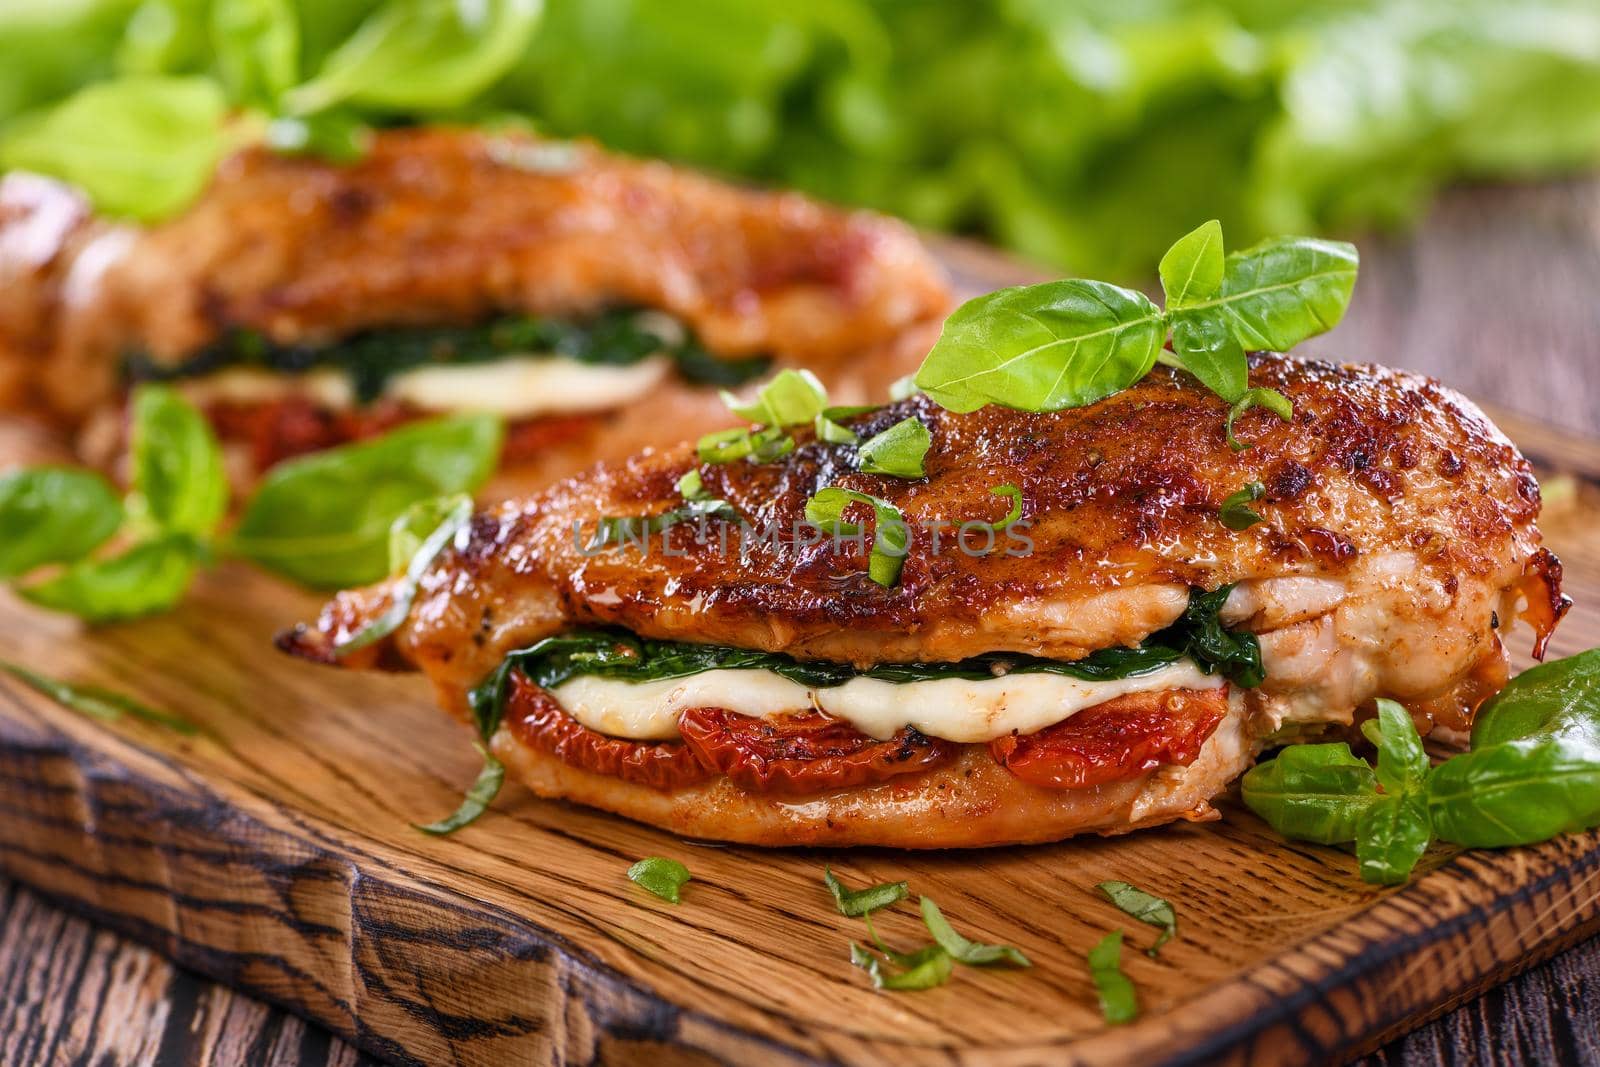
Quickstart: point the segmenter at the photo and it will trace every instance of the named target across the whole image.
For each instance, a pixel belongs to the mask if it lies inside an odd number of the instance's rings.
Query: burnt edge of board
[[[434,884],[327,834],[318,822],[271,804],[285,825],[274,826],[222,799],[175,760],[108,729],[115,755],[86,745],[51,724],[52,717],[72,715],[6,681],[0,694],[0,869],[83,916],[150,946],[183,966],[326,1026],[373,1056],[407,1066],[444,1058],[480,1063],[515,1046],[567,1063],[604,1062],[627,1050],[669,1047],[713,1063],[824,1063],[813,1054],[672,1004],[564,938],[512,913]],[[1011,1058],[1031,1053],[1085,1063],[1316,1063],[1349,1058],[1392,1038],[1600,929],[1600,834],[1590,833],[1510,852],[1465,852],[1293,951],[1298,970],[1277,958],[1251,968],[1173,1009],[1125,1026],[1054,1044],[988,1047]],[[269,933],[260,949],[218,947],[184,931],[202,930],[212,913],[250,915]],[[491,988],[505,1001],[509,983],[525,1010],[490,1019],[450,1009],[448,1002]],[[407,965],[406,954],[418,950],[457,954],[448,990]],[[966,1051],[854,1038],[862,1050],[949,1061]],[[226,883],[206,876],[221,868],[251,873],[245,899],[228,899]],[[295,960],[327,958],[348,982],[331,984]]]

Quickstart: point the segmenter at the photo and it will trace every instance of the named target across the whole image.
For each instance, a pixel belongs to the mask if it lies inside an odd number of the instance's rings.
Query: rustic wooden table
[[[1321,353],[1393,363],[1434,374],[1478,398],[1546,423],[1600,438],[1600,181],[1575,181],[1531,188],[1479,188],[1448,195],[1418,232],[1407,238],[1364,240],[1362,278],[1350,317],[1334,336],[1312,347]],[[376,1063],[314,1025],[171,965],[147,948],[71,916],[26,889],[0,879],[0,1064],[16,1067],[75,1064],[154,1067],[251,1064],[266,1067],[346,1067]],[[1578,947],[1382,1049],[1363,1064],[1466,1065],[1512,1062],[1600,1067],[1600,940]]]

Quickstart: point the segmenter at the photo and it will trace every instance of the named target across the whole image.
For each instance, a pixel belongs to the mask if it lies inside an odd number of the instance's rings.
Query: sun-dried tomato
[[[1203,745],[1228,711],[1227,686],[1209,690],[1174,690],[1126,695],[1080,711],[1062,722],[1029,735],[1001,737],[989,743],[994,759],[1017,777],[1034,785],[1073,790],[1131,779],[1163,765],[1187,766],[1198,756]]]
[[[926,770],[952,760],[961,746],[923,735],[909,726],[888,740],[879,740],[862,733],[847,722],[812,711],[765,718],[750,717],[719,708],[698,708],[685,711],[678,724],[687,746],[695,750],[702,761],[747,791],[802,795],[877,783],[892,777]]]
[[[513,672],[503,721],[523,744],[550,754],[573,767],[668,791],[704,781],[712,773],[689,746],[681,742],[649,742],[614,738],[585,727],[560,707],[554,698],[521,675]]]

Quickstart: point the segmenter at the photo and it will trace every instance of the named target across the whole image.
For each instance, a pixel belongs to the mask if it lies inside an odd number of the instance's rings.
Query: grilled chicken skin
[[[614,305],[662,310],[685,324],[716,358],[772,356],[780,363],[810,365],[842,395],[892,382],[926,346],[893,347],[906,331],[941,320],[950,299],[940,271],[907,227],[879,216],[828,209],[796,194],[747,191],[661,163],[614,157],[588,145],[544,142],[517,135],[435,128],[381,132],[363,159],[345,166],[249,148],[223,163],[206,194],[181,216],[144,231],[87,218],[74,195],[33,176],[11,176],[0,194],[0,277],[24,277],[31,283],[0,294],[0,368],[22,376],[67,420],[81,420],[116,396],[122,356],[139,351],[158,364],[177,364],[234,328],[255,331],[280,344],[321,343],[369,329],[475,322],[507,312],[578,318]],[[294,434],[304,412],[274,413],[273,433]],[[688,418],[708,418],[713,408],[689,406]]]
[[[742,796],[724,778],[665,795],[568,766],[502,738],[506,756],[533,787],[695,833],[711,833],[703,813],[722,804],[738,811],[736,840],[967,844],[1040,839],[1206,814],[1205,801],[1243,771],[1271,733],[1349,721],[1375,695],[1403,700],[1420,720],[1460,728],[1507,677],[1500,632],[1519,614],[1533,625],[1540,650],[1565,608],[1558,561],[1539,544],[1539,489],[1525,460],[1473,404],[1429,379],[1385,368],[1254,357],[1251,382],[1283,391],[1296,406],[1292,422],[1257,410],[1240,418],[1238,431],[1253,447],[1235,454],[1223,440],[1224,403],[1184,374],[1159,367],[1134,387],[1090,407],[1037,415],[993,407],[958,415],[915,396],[854,421],[862,439],[912,415],[932,432],[924,479],[859,474],[853,447],[807,442],[776,464],[699,465],[705,491],[732,504],[755,525],[801,534],[756,537],[741,548],[736,529],[669,527],[668,544],[587,551],[600,517],[658,514],[681,503],[674,485],[697,461],[687,448],[599,469],[481,515],[426,576],[408,621],[375,657],[424,670],[448,708],[465,715],[465,691],[493,671],[510,651],[575,626],[613,625],[647,637],[736,646],[861,666],[889,662],[948,662],[1000,651],[1072,660],[1098,649],[1135,645],[1182,615],[1191,590],[1233,585],[1222,620],[1258,634],[1267,680],[1257,689],[1230,688],[1226,713],[1194,762],[1070,795],[984,774],[959,779],[984,795],[956,803],[949,767],[928,773],[924,793],[900,778],[854,795],[871,813],[842,831],[820,807],[807,816],[772,798]],[[868,579],[865,547],[818,538],[803,525],[806,499],[833,484],[885,499],[902,512],[913,536],[898,584],[888,589]],[[314,627],[287,636],[289,649],[319,659],[389,602],[382,586],[339,595]],[[981,533],[958,550],[951,524],[1000,521],[1008,502],[989,491],[1005,484],[1021,489],[1024,521],[986,553]],[[1236,532],[1218,520],[1222,501],[1250,482],[1262,483],[1261,522]],[[889,826],[945,802],[936,841],[908,841]],[[1011,803],[1036,815],[1024,834]],[[869,509],[846,516],[871,528]]]

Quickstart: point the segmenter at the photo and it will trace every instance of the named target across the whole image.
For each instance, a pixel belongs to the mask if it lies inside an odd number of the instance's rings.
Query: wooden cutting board
[[[193,738],[130,719],[109,725],[74,714],[0,675],[0,870],[206,974],[289,1008],[398,1063],[477,1065],[556,1062],[952,1064],[1252,1062],[1317,1063],[1355,1055],[1600,929],[1600,834],[1504,852],[1431,851],[1409,886],[1385,891],[1359,882],[1349,854],[1282,841],[1234,801],[1222,802],[1222,821],[1042,847],[922,855],[873,850],[762,851],[695,844],[609,816],[541,800],[508,785],[489,814],[452,838],[428,838],[409,827],[451,811],[478,768],[466,732],[437,711],[419,678],[344,674],[287,660],[270,647],[276,630],[313,614],[320,601],[239,566],[212,572],[174,615],[93,632],[0,595],[0,657],[76,682],[107,685],[197,723]],[[970,937],[1019,945],[1036,964],[1028,971],[959,969],[948,986],[922,993],[876,993],[847,957],[861,923],[837,915],[820,879],[826,862],[850,884],[907,879]],[[1553,645],[1559,656],[1600,644],[1600,446],[1509,417],[1501,422],[1540,465],[1552,495],[1544,527],[1578,603]],[[1083,955],[1108,929],[1127,930],[1124,966],[1139,990],[1144,1014],[1128,1027],[1104,1027]],[[1155,932],[1125,917],[1093,890],[1102,879],[1129,881],[1176,903],[1181,935],[1154,961],[1142,954]],[[628,864],[648,854],[681,858],[695,874],[680,906],[659,902],[625,880]],[[911,905],[903,905],[878,923],[886,939],[908,947],[927,938]]]

